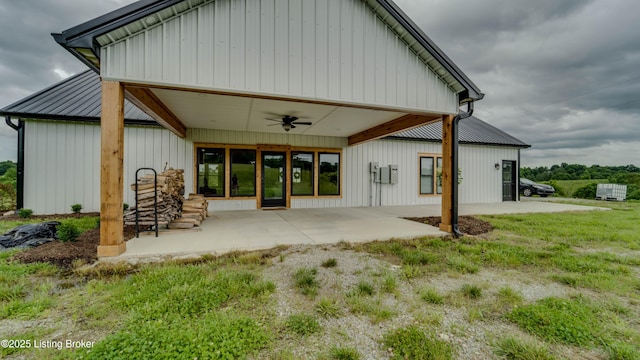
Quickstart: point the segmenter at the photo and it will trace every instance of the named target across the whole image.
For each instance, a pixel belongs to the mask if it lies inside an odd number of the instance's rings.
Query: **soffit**
[[[281,134],[285,132],[280,123],[266,119],[279,119],[283,116],[287,115],[299,117],[299,121],[312,122],[311,126],[299,125],[287,132],[293,134],[340,137],[346,137],[380,124],[396,119],[406,113],[399,112],[300,102],[194,92],[163,89],[152,89],[153,93],[189,128],[219,129],[223,130],[277,133]]]

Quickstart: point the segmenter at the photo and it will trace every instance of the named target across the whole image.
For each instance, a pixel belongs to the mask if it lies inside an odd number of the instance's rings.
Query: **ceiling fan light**
[[[283,129],[287,132],[291,130],[292,126],[290,123],[283,123],[282,125]]]

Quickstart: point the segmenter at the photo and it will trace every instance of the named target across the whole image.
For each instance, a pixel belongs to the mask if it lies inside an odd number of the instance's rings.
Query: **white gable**
[[[164,17],[156,24],[103,47],[101,55],[101,74],[104,79],[239,93],[243,93],[381,107],[409,112],[456,113],[458,109],[458,96],[420,57],[361,0],[217,0],[206,2],[169,18]]]

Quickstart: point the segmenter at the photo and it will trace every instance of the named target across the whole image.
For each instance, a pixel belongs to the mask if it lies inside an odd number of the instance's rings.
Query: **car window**
[[[525,178],[521,178],[520,180],[522,183],[530,185],[535,184],[534,182],[530,180]]]

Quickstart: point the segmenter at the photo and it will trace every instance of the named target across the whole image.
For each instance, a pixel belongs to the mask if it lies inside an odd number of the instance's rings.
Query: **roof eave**
[[[99,66],[97,66],[75,49],[82,48],[91,49],[96,58],[100,59],[100,47],[95,41],[96,36],[103,34],[161,10],[185,0],[141,0],[134,3],[113,11],[101,16],[58,33],[51,33],[56,42],[93,70],[99,72]]]

